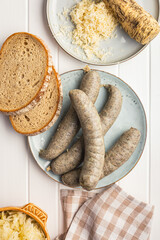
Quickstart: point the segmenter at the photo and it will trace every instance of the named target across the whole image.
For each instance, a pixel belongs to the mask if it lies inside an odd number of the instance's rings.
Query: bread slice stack
[[[23,32],[21,33],[16,33],[10,36],[4,43],[0,52],[0,111],[6,114],[10,115],[10,120],[15,130],[20,133],[27,135],[35,135],[45,131],[54,124],[60,114],[62,103],[62,92],[61,81],[52,64],[52,58],[46,45],[40,38],[28,33]]]
[[[42,98],[39,102],[34,108],[27,112],[26,113],[15,116],[10,116],[10,120],[14,129],[18,132],[27,135],[35,135],[39,133],[43,132],[53,125],[57,119],[60,113],[62,104],[62,99],[61,94],[62,90],[60,80],[57,76],[55,70],[53,69],[50,80],[49,85]]]

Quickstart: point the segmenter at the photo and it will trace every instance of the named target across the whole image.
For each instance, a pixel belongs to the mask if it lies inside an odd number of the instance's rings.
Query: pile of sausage
[[[71,100],[71,104],[69,110],[60,123],[56,132],[52,138],[46,150],[40,150],[40,157],[47,160],[52,160],[51,169],[55,174],[62,175],[62,182],[68,186],[75,187],[80,185],[85,189],[89,191],[95,188],[99,180],[113,172],[128,160],[136,148],[140,139],[140,133],[137,129],[132,128],[125,132],[123,134],[111,149],[105,153],[104,136],[111,127],[117,118],[121,110],[122,102],[122,96],[118,88],[112,85],[103,85],[109,94],[107,101],[99,115],[94,105],[98,95],[101,85],[99,73],[95,71],[90,71],[84,75],[79,89],[70,90],[69,95]],[[76,135],[81,127],[83,135],[76,141],[70,149],[66,149]],[[83,165],[80,168],[79,165]]]

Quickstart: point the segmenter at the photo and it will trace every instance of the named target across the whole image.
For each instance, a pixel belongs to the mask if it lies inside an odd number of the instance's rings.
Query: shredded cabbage
[[[7,211],[5,212],[0,212],[0,240],[47,240],[43,231],[40,225],[33,219],[27,215],[21,212]]]
[[[104,53],[103,51],[98,51],[99,45],[101,40],[105,40],[109,38],[116,37],[116,34],[114,37],[113,33],[118,24],[118,22],[113,15],[113,14],[110,9],[106,7],[105,3],[103,1],[96,3],[95,1],[91,0],[82,0],[75,5],[70,13],[71,19],[75,26],[75,28],[72,33],[73,44],[75,44],[81,47],[84,51],[89,60],[91,58],[93,54],[97,56],[100,59],[104,58],[103,57]]]

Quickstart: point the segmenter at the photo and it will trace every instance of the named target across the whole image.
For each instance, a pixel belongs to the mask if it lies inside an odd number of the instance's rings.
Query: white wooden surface
[[[159,189],[160,175],[160,146],[159,142],[160,130],[160,109],[159,105],[160,101],[160,82],[159,78],[160,66],[160,35],[140,54],[135,58],[118,66],[106,67],[93,67],[104,70],[119,76],[130,85],[136,91],[143,103],[146,111],[148,122],[148,136],[145,150],[138,164],[132,172],[125,178],[119,182],[120,186],[129,193],[141,200],[155,205],[155,211],[151,235],[151,240],[160,240],[160,234],[159,228],[160,224],[160,193]],[[0,201],[0,207],[11,205],[17,206],[21,206],[29,202],[33,202],[46,211],[49,216],[48,221],[48,229],[52,240],[58,233],[63,232],[63,219],[59,194],[60,189],[64,187],[56,183],[41,171],[30,154],[27,143],[27,138],[16,133],[12,128],[7,117],[0,114]],[[49,46],[51,50],[55,66],[59,73],[78,68],[83,68],[85,64],[78,61],[67,55],[57,44],[52,36],[48,26],[45,12],[46,6],[46,0],[0,0],[0,46],[7,37],[11,34],[18,31],[27,31],[37,35],[44,39]]]

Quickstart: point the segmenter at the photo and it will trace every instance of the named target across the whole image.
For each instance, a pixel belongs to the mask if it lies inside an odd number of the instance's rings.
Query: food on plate
[[[89,98],[83,91],[77,89],[69,91],[69,94],[72,104],[78,116],[82,129],[84,138],[85,150],[84,162],[80,175],[80,184],[83,188],[87,190],[91,190],[95,188],[100,178],[104,164],[104,158],[105,150],[103,134],[102,130],[101,121],[97,111],[94,105]]]
[[[64,184],[68,186],[69,187],[74,187],[72,188],[77,187],[81,186],[80,185],[80,184],[79,180],[81,171],[81,167],[78,168],[68,172],[63,175],[62,175],[61,179],[63,183]]]
[[[105,155],[105,162],[104,167],[101,178],[108,175],[117,169],[129,159],[135,150],[139,142],[140,138],[141,135],[139,130],[135,128],[131,128],[127,131],[126,131],[114,145]]]
[[[94,104],[98,96],[101,85],[100,76],[98,72],[94,70],[90,70],[89,72],[85,73],[84,77],[83,78],[80,86],[80,90],[82,90],[89,98]]]
[[[61,110],[63,98],[62,88],[60,79],[53,66],[53,69],[50,80],[49,85],[43,96],[37,105],[32,109],[26,113],[15,116],[10,116],[10,120],[13,127],[16,131],[22,134],[29,135],[36,135],[45,131],[53,125],[58,118]]]
[[[15,33],[8,38],[4,43],[1,49],[0,56],[0,111],[4,113],[12,115],[24,113],[28,111],[34,107],[40,100],[45,92],[48,86],[49,81],[52,70],[52,63],[50,54],[45,44],[37,37],[31,34],[27,33]]]
[[[52,138],[46,150],[41,150],[39,156],[44,159],[51,160],[55,158],[61,154],[68,146],[71,142],[79,130],[80,129],[80,125],[79,120],[75,111],[71,104],[70,107],[67,113],[62,120],[59,126],[58,127],[56,132]],[[96,101],[99,92],[100,86],[100,77],[97,71],[90,71],[89,72],[85,74],[82,80],[80,87],[80,89],[86,93],[93,103]]]
[[[47,240],[43,231],[41,227],[35,220],[24,213],[20,212],[10,211],[6,211],[4,212],[0,212],[0,239],[3,240],[22,240],[26,239],[31,240]]]
[[[102,178],[110,174],[121,166],[131,157],[137,146],[140,140],[141,135],[138,129],[134,128],[130,128],[129,130],[123,133],[119,139],[113,146],[105,155],[105,160],[104,167],[102,172],[101,177]],[[80,185],[79,179],[80,179],[81,168],[78,168],[67,173],[62,176],[62,182],[66,185],[72,187],[76,187]]]
[[[71,11],[70,14],[71,19],[75,26],[75,28],[72,33],[72,40],[73,44],[75,44],[81,47],[84,51],[88,59],[91,59],[93,56],[93,54],[100,59],[103,59],[104,57],[107,53],[102,50],[99,49],[99,45],[101,40],[105,40],[112,37],[115,29],[118,24],[118,23],[112,12],[109,8],[108,9],[103,1],[96,3],[95,1],[91,0],[82,0],[75,5]]]
[[[83,161],[84,157],[84,140],[82,135],[73,145],[70,149],[67,149],[67,151],[63,153],[55,159],[54,158],[51,164],[51,169],[53,173],[59,175],[64,174],[74,169]]]
[[[59,174],[60,175],[70,171],[77,167],[83,160],[84,154],[84,145],[83,136],[75,142],[73,146],[64,153],[59,156],[54,160],[52,161],[51,165],[51,169],[55,174]],[[120,112],[122,104],[122,97],[120,92],[118,88],[114,86],[110,85],[104,85],[104,86],[107,90],[109,94],[109,96],[105,105],[99,115],[101,120],[103,135],[107,134],[106,133],[110,128],[113,124],[117,118]]]
[[[115,16],[124,29],[128,34],[131,38],[135,39],[138,42],[142,44],[146,44],[150,42],[151,40],[157,36],[160,31],[160,27],[155,19],[139,5],[136,1],[132,0],[103,0],[106,4],[107,8],[109,6],[113,11]]]
[[[102,128],[104,136],[106,133],[111,127],[117,118],[121,110],[122,104],[122,96],[120,91],[117,87],[110,85],[104,85],[104,87],[108,90],[109,94],[109,97],[106,104],[102,110],[99,115],[101,120]]]

